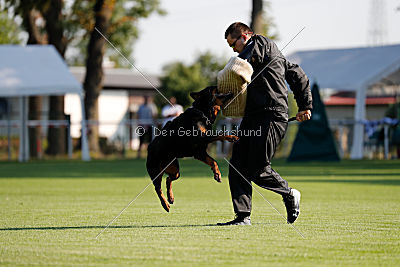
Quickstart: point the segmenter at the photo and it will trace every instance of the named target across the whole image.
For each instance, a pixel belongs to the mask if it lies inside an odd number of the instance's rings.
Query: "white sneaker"
[[[283,196],[283,200],[285,204],[287,212],[287,222],[290,223],[294,223],[298,217],[300,213],[300,201],[301,195],[299,191],[295,189],[291,189],[291,190],[288,196]]]

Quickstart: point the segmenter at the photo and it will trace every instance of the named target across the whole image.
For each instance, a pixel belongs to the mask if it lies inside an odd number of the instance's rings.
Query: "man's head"
[[[253,33],[250,27],[249,28],[246,24],[239,22],[235,22],[230,25],[225,32],[225,40],[226,38],[228,44],[234,51],[239,53],[242,52],[246,44],[251,37]]]

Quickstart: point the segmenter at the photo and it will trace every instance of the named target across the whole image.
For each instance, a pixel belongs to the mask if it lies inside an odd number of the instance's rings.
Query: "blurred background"
[[[216,83],[216,75],[234,53],[224,38],[224,32],[232,22],[241,21],[251,26],[255,32],[273,39],[288,59],[302,66],[312,82],[314,98],[319,100],[312,121],[305,123],[291,123],[286,136],[275,157],[293,159],[304,158],[304,148],[296,144],[306,136],[312,156],[306,156],[308,160],[336,160],[346,158],[394,159],[400,156],[399,100],[400,88],[400,33],[396,25],[400,25],[400,0],[314,1],[237,1],[207,0],[203,1],[123,0],[116,1],[106,0],[0,0],[0,160],[26,160],[56,158],[134,158],[146,156],[146,145],[155,136],[151,126],[160,128],[165,121],[174,116],[166,109],[169,105],[162,95],[186,109],[191,105],[190,93]],[[216,143],[209,146],[210,153],[218,157],[230,155],[230,143]],[[214,128],[231,130],[240,124],[240,119],[231,119],[220,116]],[[290,116],[296,114],[297,108],[291,92],[289,92]],[[304,26],[305,28],[289,45],[285,47]],[[139,126],[146,130],[145,135],[137,132]]]

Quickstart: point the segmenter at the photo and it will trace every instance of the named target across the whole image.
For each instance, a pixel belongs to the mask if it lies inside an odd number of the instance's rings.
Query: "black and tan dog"
[[[174,197],[172,190],[172,182],[180,177],[178,158],[189,157],[193,157],[204,162],[211,167],[214,174],[214,178],[217,182],[221,182],[221,174],[215,160],[207,154],[206,150],[209,143],[217,140],[234,142],[240,139],[236,136],[230,135],[221,135],[211,134],[212,126],[222,105],[232,97],[232,93],[226,94],[218,94],[216,86],[208,87],[199,92],[189,94],[194,100],[193,105],[175,119],[167,123],[149,145],[146,166],[155,187],[156,192],[164,209],[169,212],[170,206],[168,202],[173,205]],[[161,184],[164,171],[168,176],[166,181],[167,189],[168,203],[161,189]]]

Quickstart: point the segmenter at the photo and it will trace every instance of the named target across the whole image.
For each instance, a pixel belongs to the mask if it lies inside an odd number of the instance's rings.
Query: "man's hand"
[[[300,122],[308,120],[312,119],[311,118],[311,111],[309,110],[304,110],[306,111],[301,111],[296,114],[296,120]]]

